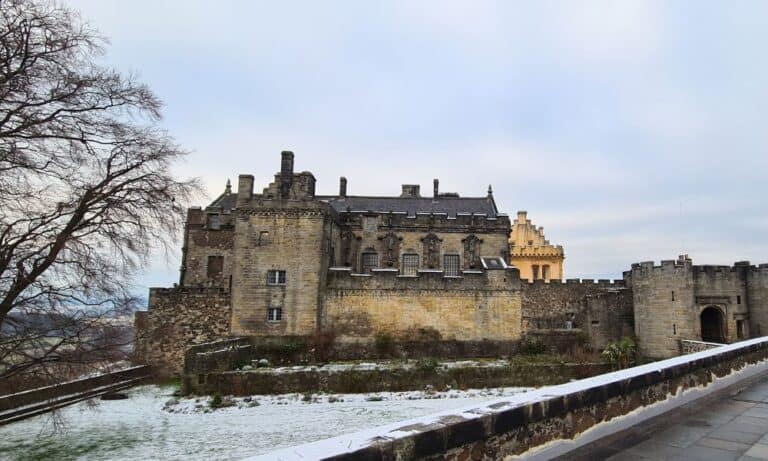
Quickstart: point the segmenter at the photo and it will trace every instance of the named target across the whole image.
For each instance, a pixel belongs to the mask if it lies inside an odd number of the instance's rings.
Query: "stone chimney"
[[[238,181],[237,200],[237,206],[239,207],[247,205],[250,203],[253,193],[254,179],[254,175],[239,175]]]
[[[439,194],[439,181],[436,177],[433,181],[433,196],[435,199],[438,198]]]
[[[342,197],[346,197],[347,195],[347,180],[346,178],[342,176],[339,181],[339,196]]]
[[[420,198],[420,185],[404,184],[403,183],[401,197]]]
[[[280,187],[279,186],[280,198],[285,199],[289,198],[291,188],[293,180],[294,153],[290,151],[282,151],[281,156]]]

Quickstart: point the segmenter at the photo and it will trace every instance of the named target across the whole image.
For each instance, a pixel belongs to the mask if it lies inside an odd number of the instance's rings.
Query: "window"
[[[675,301],[675,293],[673,290],[671,293],[671,300],[674,301]]]
[[[539,275],[539,265],[532,265],[532,276],[533,280],[536,280],[540,278]]]
[[[259,246],[265,245],[268,243],[269,239],[269,232],[267,231],[260,231],[259,236],[257,244]]]
[[[533,246],[533,240],[528,240],[527,244],[529,245],[527,246]]]
[[[362,273],[368,273],[373,268],[378,267],[378,254],[371,252],[362,253]]]
[[[419,255],[411,253],[412,254],[404,254],[402,258],[402,275],[413,276],[417,275],[418,270],[419,266]]]
[[[219,277],[222,275],[223,269],[223,256],[208,256],[207,261],[207,276],[209,279]]]
[[[548,265],[543,265],[542,268],[542,277],[545,281],[549,281],[550,275],[550,266]]]
[[[459,276],[460,260],[459,255],[452,254],[450,255],[444,255],[443,262],[444,276]]]
[[[267,285],[286,285],[286,271],[282,270],[269,270],[267,276]]]
[[[216,230],[220,229],[220,215],[216,214],[209,214],[208,217],[208,228]]]
[[[282,308],[276,307],[269,307],[267,313],[268,321],[274,322],[281,321],[282,317]]]
[[[741,296],[739,295],[737,295],[737,304],[741,304]]]

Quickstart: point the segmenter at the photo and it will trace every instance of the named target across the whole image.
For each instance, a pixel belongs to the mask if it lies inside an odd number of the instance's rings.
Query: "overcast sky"
[[[119,70],[137,73],[165,102],[163,125],[192,153],[178,174],[202,177],[211,198],[223,191],[226,179],[253,173],[259,190],[279,168],[280,150],[294,150],[296,169],[313,171],[321,194],[335,193],[340,175],[348,177],[350,194],[398,194],[401,183],[419,183],[429,192],[433,178],[440,178],[441,190],[482,197],[491,183],[500,209],[511,215],[524,209],[551,241],[566,247],[566,277],[619,278],[632,262],[674,258],[683,251],[697,263],[730,264],[740,259],[768,263],[768,205],[766,201],[768,86],[768,1],[601,2],[363,1],[333,2],[68,0],[112,42],[105,61]],[[178,279],[179,252],[167,260],[160,257],[139,284],[166,287]]]

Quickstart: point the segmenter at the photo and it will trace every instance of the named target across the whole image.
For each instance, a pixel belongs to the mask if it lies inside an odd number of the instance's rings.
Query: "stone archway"
[[[702,341],[718,343],[725,343],[725,320],[722,311],[716,307],[710,306],[703,310],[700,315]]]

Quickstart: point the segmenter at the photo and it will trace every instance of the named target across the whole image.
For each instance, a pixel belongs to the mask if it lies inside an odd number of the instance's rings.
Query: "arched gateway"
[[[718,308],[710,306],[706,308],[702,311],[700,316],[702,341],[718,343],[725,343],[725,327],[724,316],[721,310]]]

